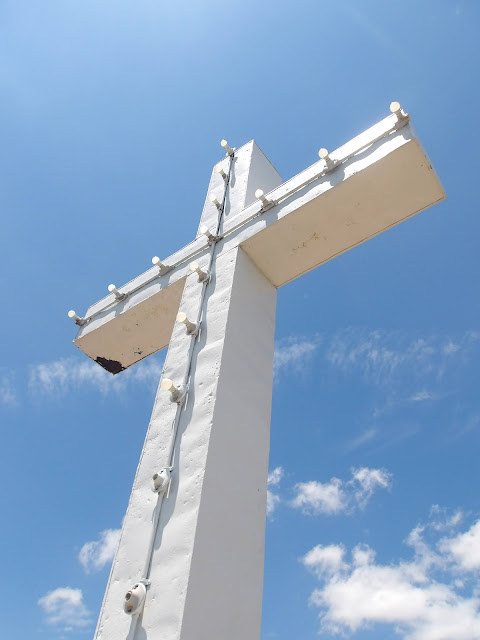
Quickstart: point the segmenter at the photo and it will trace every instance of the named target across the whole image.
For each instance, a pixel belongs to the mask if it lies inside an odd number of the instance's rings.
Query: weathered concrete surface
[[[141,639],[184,640],[207,640],[225,638],[232,640],[258,640],[260,636],[266,496],[273,362],[276,290],[239,247],[235,248],[218,258],[204,300],[201,332],[194,348],[189,393],[180,418],[171,494],[163,503],[152,562],[151,581],[144,612],[135,630],[130,633],[131,620],[122,611],[123,596],[133,582],[140,579],[147,549],[156,496],[150,490],[152,474],[166,464],[169,429],[176,409],[164,391],[158,393],[136,478],[96,635],[97,640]],[[189,341],[182,326],[175,326],[163,376],[181,380]],[[193,274],[187,280],[181,306],[192,319],[196,317],[200,285]]]

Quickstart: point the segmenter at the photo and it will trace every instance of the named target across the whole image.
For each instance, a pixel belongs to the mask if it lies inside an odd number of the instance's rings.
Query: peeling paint
[[[94,360],[99,364],[105,369],[109,372],[115,375],[126,369],[124,368],[120,362],[114,360],[110,360],[106,358],[99,356]]]

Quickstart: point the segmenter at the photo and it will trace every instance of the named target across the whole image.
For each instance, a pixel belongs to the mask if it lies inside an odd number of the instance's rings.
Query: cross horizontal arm
[[[240,246],[277,288],[445,198],[444,192],[407,118],[392,114],[283,184],[265,193],[263,197],[239,212],[226,218],[218,240],[217,256]],[[112,373],[116,373],[164,347],[168,344],[191,260],[202,266],[209,252],[209,240],[200,234],[196,239],[163,261],[171,270],[162,273],[156,266],[118,289],[128,296],[120,301],[112,294],[90,307],[74,341],[75,345]]]

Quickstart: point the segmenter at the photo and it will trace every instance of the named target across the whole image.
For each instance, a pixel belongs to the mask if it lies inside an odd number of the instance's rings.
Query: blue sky
[[[466,640],[480,637],[480,538],[477,453],[479,442],[478,365],[480,352],[478,159],[477,149],[480,4],[472,0],[408,0],[398,3],[364,0],[226,3],[215,0],[175,2],[103,0],[25,2],[4,0],[0,6],[0,76],[2,81],[0,175],[2,211],[3,341],[0,376],[2,550],[0,596],[4,604],[2,638],[91,638],[164,359],[160,353],[113,379],[71,345],[76,329],[65,313],[72,307],[79,313],[104,295],[110,281],[120,285],[149,267],[152,255],[167,256],[194,238],[212,165],[222,157],[221,138],[237,147],[254,138],[286,180],[317,160],[319,147],[334,149],[387,115],[391,100],[401,101],[448,194],[448,200],[280,289],[278,303],[262,640],[309,640],[315,638]]]

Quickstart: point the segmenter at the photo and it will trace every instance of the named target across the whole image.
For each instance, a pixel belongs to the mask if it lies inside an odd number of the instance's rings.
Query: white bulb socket
[[[86,323],[86,319],[79,316],[78,316],[74,310],[70,310],[67,314],[69,318],[73,319],[77,325],[81,326]]]
[[[208,197],[209,201],[213,203],[219,211],[220,209],[221,211],[222,206],[221,202],[217,199],[216,195],[212,193],[210,193]]]
[[[220,144],[225,150],[228,156],[229,155],[233,155],[235,150],[230,147],[225,139],[223,139]]]
[[[218,238],[215,234],[212,234],[212,233],[208,227],[209,226],[203,225],[200,228],[200,233],[204,235],[207,239],[209,243],[210,244],[214,243]]]
[[[195,323],[190,321],[187,316],[184,312],[179,312],[176,318],[177,322],[184,324],[187,334],[192,335],[196,335],[199,326]]]
[[[161,388],[164,390],[169,392],[171,397],[170,398],[171,401],[179,404],[183,399],[186,393],[186,389],[184,385],[179,385],[177,388],[171,380],[166,378],[161,381]]]
[[[209,277],[209,272],[207,271],[202,270],[198,262],[192,262],[189,266],[190,270],[198,275],[198,282],[202,282],[208,279]]]
[[[125,298],[127,294],[122,294],[113,283],[108,286],[108,291],[114,294],[114,295],[117,300],[121,300]]]
[[[215,171],[220,174],[225,181],[226,181],[228,176],[222,167],[221,164],[217,164],[216,166],[215,164]]]

